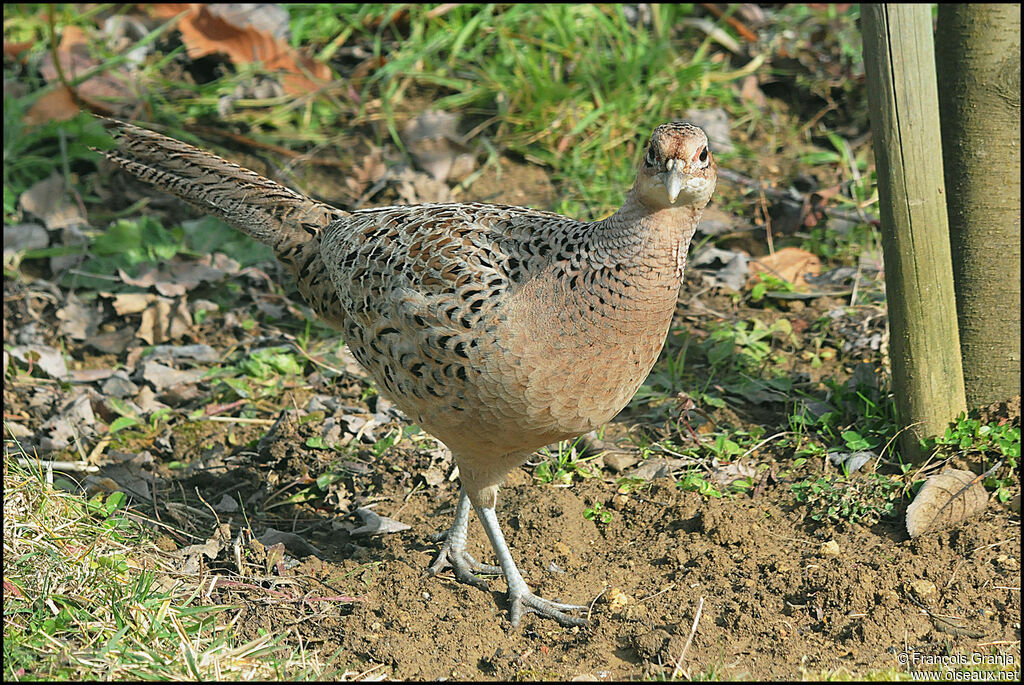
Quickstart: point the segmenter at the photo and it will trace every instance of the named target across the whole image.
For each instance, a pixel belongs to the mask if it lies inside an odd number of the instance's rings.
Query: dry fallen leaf
[[[199,3],[177,4],[156,3],[151,6],[155,14],[162,18],[169,18],[187,10],[177,24],[189,56],[194,59],[217,53],[225,53],[234,64],[262,63],[267,69],[282,72],[281,79],[285,92],[289,94],[301,94],[316,90],[332,78],[331,70],[326,64],[312,60],[297,53],[285,41],[252,23],[240,24],[245,14],[223,11],[227,6],[210,5]]]
[[[87,223],[81,212],[78,204],[71,200],[66,190],[65,178],[59,173],[55,171],[49,177],[34,184],[20,196],[19,201],[21,208],[42,220],[47,229],[53,230],[81,226]]]
[[[372,510],[365,507],[358,507],[355,512],[363,521],[363,525],[355,528],[350,531],[352,536],[387,534],[402,531],[410,528],[410,526],[396,520],[378,514]]]
[[[239,269],[238,262],[220,253],[215,253],[212,257],[208,255],[198,259],[185,259],[176,256],[170,262],[157,265],[141,273],[136,277],[131,277],[122,269],[118,269],[119,278],[126,284],[144,288],[154,287],[160,294],[169,297],[175,297],[183,295],[203,282],[217,282],[230,273],[236,273]]]
[[[292,554],[303,557],[311,555],[322,557],[323,553],[317,548],[298,535],[290,532],[282,531],[268,527],[258,541],[268,548],[280,543]]]
[[[65,305],[56,312],[56,318],[61,321],[58,330],[62,335],[77,340],[86,340],[94,335],[100,322],[101,317],[99,312],[94,304],[88,305],[80,300],[74,293],[69,293]]]
[[[381,148],[371,147],[369,153],[364,156],[361,161],[357,162],[352,166],[349,174],[345,179],[345,183],[353,198],[359,198],[367,188],[381,180],[385,175],[387,168],[383,161]]]
[[[96,112],[112,113],[111,102],[123,102],[131,90],[125,86],[133,80],[126,64],[105,70],[76,85],[74,94]],[[93,56],[90,40],[82,28],[72,25],[64,27],[56,54],[64,79],[70,82],[99,65],[100,61]],[[59,119],[68,119],[76,115],[80,108],[75,104],[73,94],[64,89],[64,94],[50,96],[45,103],[38,103],[26,113],[25,120],[29,122],[44,122],[43,116],[53,116]],[[40,60],[40,72],[47,81],[51,83],[61,80],[61,76],[50,52],[46,52]]]
[[[906,517],[906,527],[911,537],[916,537],[926,532],[952,527],[981,512],[987,507],[988,496],[981,482],[981,478],[969,471],[954,469],[946,469],[940,473],[929,477],[907,510]]]
[[[47,247],[49,243],[49,238],[46,230],[41,225],[34,223],[24,223],[11,225],[5,224],[3,228],[3,252],[5,261],[18,253]]]
[[[437,202],[454,202],[454,197],[449,186],[425,173],[406,168],[400,172],[392,175],[392,180],[397,183],[397,191],[401,199],[408,204],[432,203]]]
[[[115,311],[118,316],[123,316],[142,312],[148,307],[150,303],[158,299],[157,296],[147,293],[121,293],[115,294],[107,292],[99,292],[100,295],[107,298],[113,298],[113,306]]]
[[[168,341],[179,339],[188,332],[192,325],[192,318],[184,297],[175,301],[159,297],[142,312],[142,320],[138,329],[136,335],[151,345]]]
[[[23,122],[31,126],[39,125],[53,121],[65,121],[74,118],[80,111],[72,93],[67,87],[62,86],[48,92],[38,98],[29,108],[23,117]]]
[[[796,247],[787,247],[778,250],[773,254],[750,259],[749,271],[752,276],[763,272],[767,272],[796,286],[806,285],[805,276],[817,276],[821,269],[821,261],[816,255]]]
[[[50,346],[41,344],[29,344],[9,347],[10,355],[27,365],[31,365],[41,370],[49,377],[58,380],[65,378],[67,374],[67,368],[63,356],[60,351]]]

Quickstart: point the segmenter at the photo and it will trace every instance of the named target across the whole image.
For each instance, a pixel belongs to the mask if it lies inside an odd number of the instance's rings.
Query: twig
[[[674,581],[664,588],[644,598],[637,601],[636,603],[639,604],[659,595],[664,593],[672,589],[677,585]]]
[[[738,32],[741,37],[750,42],[755,44],[758,40],[758,35],[740,21],[731,15],[723,16],[726,13],[714,3],[700,3],[700,5],[712,14],[718,19],[722,19]]]
[[[777,438],[789,435],[796,435],[797,433],[793,431],[784,431],[775,434],[763,440],[755,445],[742,455],[739,460],[746,458],[759,448],[771,441]]]
[[[679,657],[676,661],[674,669],[671,678],[673,681],[679,676],[682,670],[682,663],[693,638],[700,618],[702,614],[704,600],[703,595],[699,601],[699,605],[692,625],[690,634]]]
[[[93,473],[99,471],[99,467],[82,461],[39,461],[31,459],[19,458],[16,462],[21,466],[26,467],[40,465],[52,470],[63,471]]]
[[[254,424],[257,425],[273,425],[276,420],[266,419],[235,417],[210,416],[205,418],[205,420],[229,423]]]

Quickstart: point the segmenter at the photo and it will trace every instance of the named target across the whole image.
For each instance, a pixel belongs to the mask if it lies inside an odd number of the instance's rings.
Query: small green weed
[[[751,288],[750,297],[751,301],[758,302],[762,300],[768,292],[781,292],[786,293],[794,291],[794,287],[790,282],[766,272],[760,275],[760,280]]]
[[[797,452],[798,456],[821,458],[830,451],[859,451],[880,449],[891,443],[891,437],[898,432],[893,403],[887,400],[883,392],[869,383],[841,383],[827,378],[824,382],[829,391],[824,399],[807,396],[804,402],[799,403],[789,417],[790,430],[801,437]]]
[[[707,474],[699,470],[695,470],[686,474],[676,483],[676,487],[682,490],[697,492],[705,497],[722,498],[724,494],[707,478]]]
[[[1013,496],[1012,487],[1015,482],[1014,476],[1018,467],[1021,449],[1020,427],[1009,424],[984,423],[980,420],[961,413],[954,424],[946,428],[944,434],[924,443],[926,448],[933,449],[946,456],[960,455],[970,459],[981,461],[986,464],[1003,459],[1007,464],[985,480],[985,486],[994,490],[1000,502],[1006,502]]]
[[[806,479],[790,486],[797,501],[804,503],[812,510],[811,518],[815,520],[847,521],[871,526],[883,518],[891,517],[895,510],[895,505],[905,489],[902,482],[877,473],[871,473],[859,476],[825,475]]]
[[[217,387],[218,394],[228,394],[227,398],[222,399],[274,397],[282,391],[288,379],[301,380],[305,371],[306,360],[286,347],[270,347],[256,350],[247,356],[240,356],[234,364],[211,370],[206,377],[221,382]]]
[[[588,507],[584,510],[584,518],[598,523],[607,524],[613,519],[613,512],[606,509],[603,506],[600,502],[595,502],[592,506]]]
[[[581,458],[578,452],[579,439],[571,441],[563,441],[558,444],[556,453],[552,454],[549,448],[541,449],[540,454],[546,458],[535,467],[533,476],[536,480],[545,484],[550,484],[561,487],[568,487],[575,477],[588,478],[600,476],[599,472],[587,463],[594,457]]]

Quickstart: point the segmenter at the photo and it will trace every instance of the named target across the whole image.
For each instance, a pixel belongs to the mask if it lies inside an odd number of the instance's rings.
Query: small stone
[[[839,544],[835,540],[830,540],[821,545],[819,549],[819,554],[822,556],[838,556],[841,552]]]
[[[617,473],[620,473],[639,462],[639,459],[632,455],[627,453],[621,453],[613,452],[604,454],[604,464],[611,470]]]
[[[608,601],[610,606],[613,611],[618,611],[631,602],[632,598],[628,595],[618,588],[612,588],[608,593]]]
[[[938,592],[938,588],[933,582],[921,579],[910,581],[909,585],[911,592],[920,600],[926,603],[932,601]]]

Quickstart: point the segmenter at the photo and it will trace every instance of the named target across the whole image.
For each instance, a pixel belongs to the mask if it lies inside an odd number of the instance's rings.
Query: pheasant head
[[[659,125],[652,134],[639,167],[634,191],[645,205],[655,210],[686,206],[702,209],[708,202],[715,188],[717,176],[716,165],[708,145],[707,135],[698,127],[684,122],[673,122]]]

